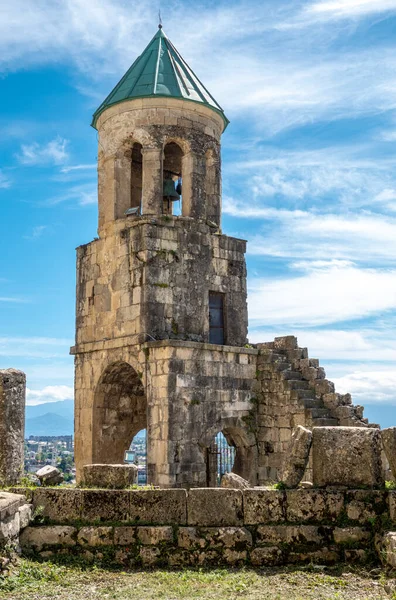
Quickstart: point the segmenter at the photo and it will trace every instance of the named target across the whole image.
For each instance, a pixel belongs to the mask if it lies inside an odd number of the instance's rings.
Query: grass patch
[[[198,569],[167,570],[167,569],[119,571],[101,569],[94,565],[85,567],[81,565],[46,563],[22,559],[8,578],[0,578],[0,598],[19,600],[45,600],[55,598],[59,600],[88,600],[92,599],[143,600],[161,599],[170,600],[188,599],[195,600],[236,600],[241,598],[249,600],[379,600],[387,597],[384,587],[388,581],[382,573],[379,581],[378,569],[372,573],[363,569],[353,569],[344,565],[332,568],[310,566],[297,568],[289,567],[280,568]]]

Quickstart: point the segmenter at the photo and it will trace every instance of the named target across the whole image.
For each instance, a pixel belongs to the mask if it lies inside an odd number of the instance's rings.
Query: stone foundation
[[[89,561],[108,562],[125,566],[241,565],[250,564],[255,566],[306,563],[332,564],[341,561],[362,563],[379,559],[375,547],[383,549],[379,541],[385,532],[393,527],[396,520],[396,492],[361,490],[290,490],[286,491],[263,489],[233,490],[206,488],[189,490],[158,490],[114,491],[63,489],[38,489],[33,491],[33,505],[42,506],[46,524],[28,527],[21,535],[20,542],[25,553],[49,557],[59,553],[80,556]]]

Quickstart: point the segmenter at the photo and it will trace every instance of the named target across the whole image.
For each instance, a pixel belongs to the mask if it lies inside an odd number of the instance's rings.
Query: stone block
[[[335,522],[342,512],[344,505],[344,494],[340,492],[310,489],[299,489],[286,491],[286,509],[287,521],[292,522]]]
[[[58,545],[65,546],[72,546],[76,545],[75,535],[77,531],[76,528],[69,526],[42,526],[38,527],[26,527],[20,535],[20,543],[22,548],[32,548],[39,551],[46,546]]]
[[[10,541],[17,539],[20,531],[20,517],[19,512],[17,512],[11,516],[9,516],[4,519],[0,521],[0,545],[3,545]]]
[[[383,535],[381,542],[377,546],[381,560],[384,564],[392,568],[396,568],[396,532],[388,532]]]
[[[257,530],[257,543],[260,544],[320,544],[331,538],[331,528],[306,525],[297,525],[293,526],[287,525],[277,525],[273,526],[259,526]]]
[[[158,547],[148,546],[144,546],[140,548],[139,553],[143,566],[153,566],[158,563],[160,558],[161,552]]]
[[[161,490],[133,490],[129,492],[130,496],[130,520],[143,523],[165,525],[173,525],[171,524],[183,525],[187,523],[187,492],[183,489],[163,489]]]
[[[20,506],[25,503],[25,497],[21,495],[8,492],[0,491],[0,522],[6,518],[14,515],[18,511]]]
[[[369,519],[371,520],[379,518],[388,512],[387,500],[387,494],[385,491],[373,490],[349,490],[345,492],[345,506],[348,519],[365,525]]]
[[[351,488],[372,487],[382,487],[384,483],[381,459],[381,438],[379,430],[359,427],[314,427],[313,432],[312,452],[313,458],[313,482],[315,487],[338,486],[346,486]]]
[[[31,504],[24,504],[19,508],[20,524],[20,528],[21,530],[27,527],[29,524],[32,517],[33,507]]]
[[[247,489],[251,487],[248,481],[238,475],[234,473],[225,473],[221,480],[221,487],[231,489]]]
[[[128,546],[136,543],[136,527],[121,526],[123,527],[114,527],[114,544],[115,546],[119,545],[123,545]]]
[[[81,518],[82,510],[82,491],[78,489],[46,488],[36,488],[33,494],[33,502],[34,508],[43,507],[42,515],[55,523],[69,523]]]
[[[270,547],[263,547],[255,548],[250,554],[250,561],[253,566],[273,566],[278,565],[283,563],[283,557],[281,549],[276,546]]]
[[[81,528],[78,532],[77,539],[78,544],[83,546],[87,546],[94,547],[99,546],[114,545],[114,531],[112,527],[100,526],[93,526],[91,527],[85,527]]]
[[[347,528],[336,527],[333,532],[334,541],[338,544],[345,544],[349,545],[363,542],[367,542],[371,537],[371,533],[368,531],[360,527],[345,527]]]
[[[381,430],[381,434],[382,442],[385,453],[388,460],[389,464],[392,474],[393,480],[396,480],[396,427],[392,427]]]
[[[82,490],[82,507],[81,518],[88,521],[126,521],[130,520],[130,492],[125,490]]]
[[[236,490],[217,488],[196,488],[189,491],[187,499],[187,516],[189,525],[214,526],[231,526],[243,524],[243,500],[242,491]]]
[[[312,440],[312,432],[309,430],[301,426],[297,426],[293,433],[288,449],[285,454],[285,459],[281,476],[281,481],[289,488],[297,487],[303,476],[307,467]]]
[[[173,541],[173,532],[172,527],[168,526],[158,526],[156,527],[145,526],[141,527],[137,527],[137,531],[136,531],[138,540],[144,545],[157,545],[161,543],[167,542],[169,543]]]
[[[36,474],[42,485],[56,485],[62,482],[64,478],[60,470],[55,467],[50,465],[46,465],[37,471]]]
[[[92,487],[116,489],[123,489],[137,483],[138,470],[136,465],[112,464],[89,464],[83,466],[83,483],[88,487]]]
[[[285,521],[285,492],[279,490],[252,489],[243,491],[244,507],[244,523],[247,525],[252,525],[270,523],[277,523]]]

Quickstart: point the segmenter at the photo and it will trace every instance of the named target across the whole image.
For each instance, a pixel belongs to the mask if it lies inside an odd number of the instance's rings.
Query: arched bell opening
[[[142,145],[138,143],[134,143],[132,147],[131,158],[131,176],[130,180],[131,184],[131,193],[130,208],[134,209],[138,209],[139,214],[141,214],[142,190],[143,162],[142,149]]]
[[[116,362],[106,368],[101,377],[97,386],[94,400],[92,442],[94,463],[117,464],[123,464],[125,456],[125,451],[129,449],[131,441],[138,432],[147,427],[147,402],[144,387],[135,369],[126,362]]]
[[[180,146],[174,142],[169,142],[164,147],[163,170],[163,213],[170,215],[178,215],[182,214],[182,172],[184,152]]]
[[[122,218],[128,215],[139,215],[142,211],[142,188],[143,174],[142,145],[136,142],[131,145],[121,147],[115,158],[114,172],[115,182],[115,218]]]
[[[124,461],[128,464],[134,464],[138,469],[138,477],[137,481],[138,485],[145,485],[147,482],[147,430],[142,428],[133,438],[127,451],[126,449]]]

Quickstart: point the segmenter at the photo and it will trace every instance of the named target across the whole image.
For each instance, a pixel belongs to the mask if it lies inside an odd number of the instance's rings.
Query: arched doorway
[[[201,440],[200,445],[204,453],[206,466],[206,483],[208,487],[215,487],[220,485],[221,477],[225,472],[232,472],[242,477],[251,483],[252,487],[257,484],[257,458],[258,454],[256,441],[253,435],[240,425],[239,419],[226,419],[222,428],[211,428]]]
[[[181,192],[178,186],[179,183],[181,187],[182,173],[183,151],[177,143],[173,142],[169,142],[164,148],[163,173],[163,188],[164,192],[163,209],[163,214],[172,214],[179,215],[182,213],[181,204]]]
[[[116,362],[106,368],[100,379],[95,393],[93,427],[93,462],[110,464],[123,463],[126,450],[130,447],[131,441],[138,432],[147,427],[147,402],[143,385],[135,369],[126,362]]]

